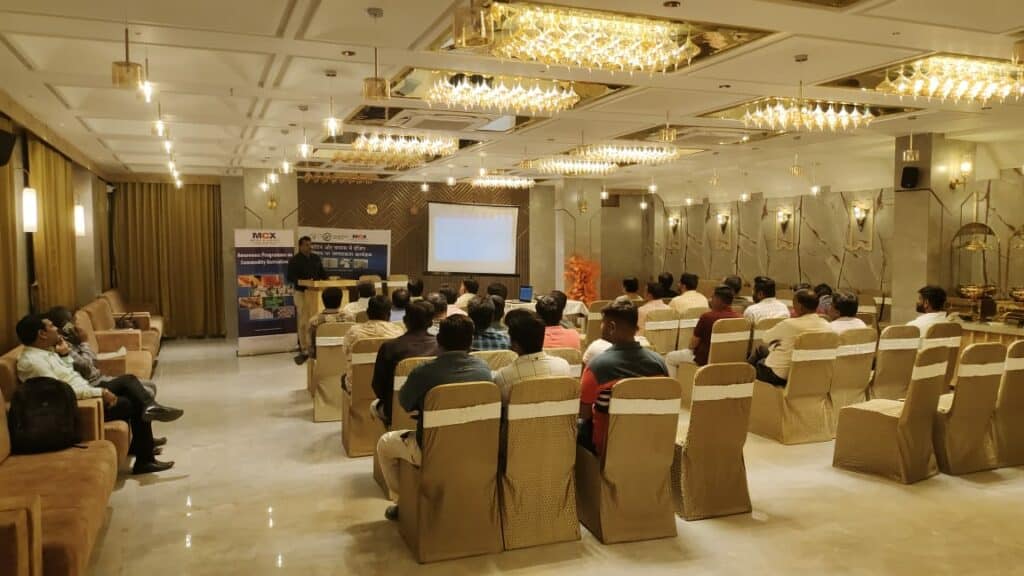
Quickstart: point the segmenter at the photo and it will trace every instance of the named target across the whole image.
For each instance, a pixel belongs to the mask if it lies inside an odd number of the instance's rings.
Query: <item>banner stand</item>
[[[238,313],[238,356],[288,352],[295,351],[298,346],[296,331],[298,322],[295,301],[296,294],[286,280],[288,262],[294,252],[294,232],[290,230],[235,229],[236,287]]]

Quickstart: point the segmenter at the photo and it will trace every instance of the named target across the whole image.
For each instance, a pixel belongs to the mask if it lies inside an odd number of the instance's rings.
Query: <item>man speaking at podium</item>
[[[303,326],[305,300],[304,295],[306,287],[298,285],[300,280],[322,280],[327,279],[320,257],[312,252],[312,245],[310,236],[304,236],[299,239],[298,252],[288,261],[287,280],[293,285],[296,310],[297,328],[300,349],[294,360],[296,364],[302,365],[308,358],[308,326]]]

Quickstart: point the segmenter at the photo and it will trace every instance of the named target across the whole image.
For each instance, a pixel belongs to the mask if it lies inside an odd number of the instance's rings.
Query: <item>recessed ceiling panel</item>
[[[705,92],[652,88],[633,92],[611,102],[597,105],[594,110],[604,112],[645,115],[670,113],[673,117],[698,115],[703,112],[741,102],[754,96],[730,93]]]
[[[979,30],[992,33],[1003,33],[1020,29],[1024,24],[1024,2],[1013,0],[990,0],[986,2],[970,2],[962,0],[894,0],[867,11],[868,15],[917,23],[926,23],[955,28]]]
[[[376,0],[372,3],[347,1],[321,2],[306,31],[305,39],[364,45],[368,53],[372,51],[369,46],[384,46],[396,48],[409,48],[452,4],[451,0]],[[376,21],[366,11],[370,5],[384,9],[384,15]]]
[[[104,118],[84,118],[83,122],[95,133],[110,136],[149,136],[155,138],[152,134],[153,123],[149,121],[124,120]],[[183,123],[168,123],[176,138],[203,140],[237,139],[241,137],[241,128],[237,126],[210,125]]]

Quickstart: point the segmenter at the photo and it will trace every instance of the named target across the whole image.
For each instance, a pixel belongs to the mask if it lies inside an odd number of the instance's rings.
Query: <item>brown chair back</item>
[[[750,322],[744,318],[732,318],[728,319],[721,319],[713,323],[709,354],[709,364],[744,362],[749,354],[751,331]]]
[[[866,401],[877,344],[877,332],[872,328],[860,328],[849,330],[841,334],[830,392],[833,414],[833,424],[837,423],[839,410],[846,406]]]
[[[106,299],[98,298],[81,308],[89,315],[94,329],[99,331],[112,330],[116,329],[116,323],[110,305]]]
[[[949,474],[964,474],[993,468],[997,465],[994,445],[990,432],[999,392],[1000,382],[1005,368],[1006,348],[1001,343],[990,342],[969,345],[962,351],[957,372],[958,383],[951,399],[940,403],[935,436],[936,454],[940,469]]]
[[[751,340],[751,346],[755,348],[763,345],[763,336],[766,332],[786,318],[764,318],[757,321],[753,328]]]
[[[684,349],[688,347],[693,335],[694,330],[701,315],[702,315],[710,310],[704,307],[685,309],[678,317],[679,328],[677,338],[677,343],[675,349]]]
[[[392,339],[388,338],[367,338],[358,340],[350,351],[348,361],[349,367],[342,397],[342,441],[348,457],[368,456],[374,453],[377,441],[385,429],[378,419],[371,417],[370,406],[376,396],[372,388],[372,379],[377,353],[382,344]]]
[[[591,303],[588,308],[588,313],[586,323],[586,346],[594,341],[601,338],[601,332],[602,310],[613,302],[610,300],[596,300]]]
[[[875,371],[871,386],[868,391],[871,398],[898,400],[906,396],[920,345],[920,333],[917,326],[889,326],[882,330],[877,347]]]
[[[1019,340],[1009,345],[1005,366],[1005,370],[1001,381],[994,418],[995,442],[1000,466],[1005,467],[1024,465],[1024,340]]]
[[[0,391],[4,398],[11,398],[19,383],[17,375],[17,361],[23,347],[20,345],[0,356]],[[5,405],[0,405],[0,409],[6,410]],[[6,426],[4,429],[6,433]]]
[[[869,327],[873,329],[877,327],[877,318],[875,313],[873,312],[858,311],[855,316],[862,321]]]
[[[803,333],[797,336],[792,353],[792,362],[785,394],[788,399],[803,398],[824,398],[829,394],[840,340],[836,333],[829,331]]]
[[[677,339],[679,332],[679,316],[673,309],[659,309],[647,312],[643,328],[644,335],[650,343],[653,350],[663,355],[676,349]]]
[[[392,412],[391,417],[391,430],[416,429],[416,421],[414,417],[401,406],[398,397],[410,373],[417,367],[427,362],[434,360],[434,357],[414,357],[404,359],[399,362],[395,369],[393,384]]]
[[[581,377],[582,371],[582,354],[579,350],[572,348],[550,348],[543,351],[552,356],[561,358],[567,361],[570,366],[570,375],[577,378]]]
[[[941,347],[945,348],[949,356],[949,363],[947,367],[946,384],[950,386],[957,372],[957,362],[960,356],[962,329],[962,325],[951,322],[941,322],[929,326],[926,330],[921,343],[921,348]]]
[[[341,420],[341,389],[340,384],[342,375],[346,373],[348,368],[347,356],[344,346],[344,336],[354,324],[350,323],[337,323],[329,322],[317,327],[315,336],[316,348],[316,357],[310,360],[307,387],[313,398],[314,422]]]
[[[496,371],[514,362],[519,356],[510,350],[495,350],[493,351],[479,351],[471,352],[471,355],[481,359],[489,366],[492,371]]]

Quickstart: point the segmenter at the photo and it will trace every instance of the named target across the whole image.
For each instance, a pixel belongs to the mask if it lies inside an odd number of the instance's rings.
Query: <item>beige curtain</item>
[[[101,287],[104,292],[111,288],[110,234],[108,212],[108,195],[106,191],[106,183],[97,176],[93,176],[92,182],[93,214],[93,231],[95,239],[96,259],[98,270],[101,275]]]
[[[222,288],[220,190],[219,185],[191,184],[179,189],[165,183],[121,183],[115,193],[113,237],[115,278],[117,287],[129,301],[150,304],[165,317],[165,334],[169,336],[218,336],[224,334]]]
[[[17,260],[17,224],[16,203],[14,193],[14,172],[11,162],[0,168],[0,355],[17,345],[17,339],[15,333],[15,325],[18,320],[17,299],[17,290],[19,282]]]
[[[73,219],[74,207],[74,194],[71,162],[34,136],[30,136],[28,144],[29,158],[29,182],[38,194],[38,230],[33,236],[33,251],[35,278],[35,304],[37,311],[44,312],[51,307],[60,305],[74,308],[76,301],[76,289],[75,236]]]

